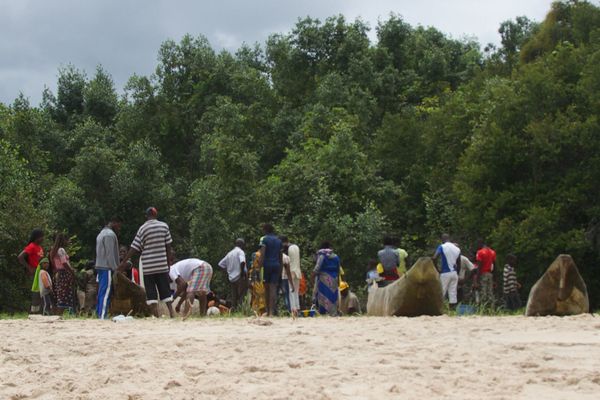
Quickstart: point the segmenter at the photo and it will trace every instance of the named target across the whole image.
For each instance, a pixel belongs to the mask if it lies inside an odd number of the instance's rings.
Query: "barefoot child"
[[[195,297],[198,296],[200,304],[200,315],[205,316],[207,307],[207,295],[210,290],[209,287],[213,272],[211,265],[204,261],[194,258],[190,258],[178,262],[171,266],[169,274],[170,278],[177,284],[177,289],[175,297],[182,296],[176,308],[178,313],[185,293],[186,299],[183,317],[185,320],[191,313],[192,307]]]
[[[42,315],[51,315],[53,306],[52,298],[53,292],[52,286],[52,282],[49,272],[48,274],[49,262],[48,258],[43,258],[40,262],[39,283],[39,287],[42,306]]]

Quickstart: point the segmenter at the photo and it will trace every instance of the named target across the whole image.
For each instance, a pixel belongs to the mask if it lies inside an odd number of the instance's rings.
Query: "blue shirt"
[[[261,246],[265,248],[264,263],[264,267],[280,267],[280,256],[282,248],[282,242],[276,235],[272,234],[268,234],[262,238],[261,242]]]

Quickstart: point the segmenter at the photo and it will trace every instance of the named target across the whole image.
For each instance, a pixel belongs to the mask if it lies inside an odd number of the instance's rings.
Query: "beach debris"
[[[116,323],[129,322],[133,322],[135,318],[130,315],[126,316],[122,314],[121,314],[112,318],[112,321]]]
[[[53,315],[55,316],[48,316],[32,314],[28,316],[28,320],[30,320],[36,322],[51,323],[55,322],[60,321],[62,320],[61,316]]]

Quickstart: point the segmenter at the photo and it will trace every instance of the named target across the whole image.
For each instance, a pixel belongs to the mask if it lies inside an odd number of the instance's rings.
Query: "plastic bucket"
[[[476,311],[474,306],[467,304],[459,304],[457,308],[457,314],[460,315],[471,315],[475,313],[475,311]]]

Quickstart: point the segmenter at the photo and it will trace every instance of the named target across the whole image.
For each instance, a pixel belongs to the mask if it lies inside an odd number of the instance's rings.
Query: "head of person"
[[[393,246],[395,242],[393,238],[394,237],[389,236],[385,236],[383,240],[383,245],[386,246]]]
[[[68,246],[70,242],[70,238],[66,234],[62,232],[58,232],[55,236],[55,239],[53,248],[57,250],[57,249],[66,247]]]
[[[114,232],[119,233],[121,229],[122,223],[123,221],[121,217],[115,215],[110,218],[108,225]]]
[[[216,301],[218,299],[216,293],[214,291],[210,291],[206,294],[207,297],[207,301]]]
[[[282,235],[278,237],[280,239],[282,243],[282,247],[284,251],[287,255],[287,250],[289,247],[289,240],[287,236],[283,235]]]
[[[243,238],[239,238],[235,240],[235,246],[241,248],[239,249],[244,249],[245,247],[245,242]]]
[[[281,241],[284,246],[289,246],[290,242],[289,244],[289,238],[287,236],[283,235],[279,236],[279,237]]]
[[[442,243],[446,243],[450,241],[450,235],[447,233],[443,233],[440,238]]]
[[[126,256],[128,252],[128,246],[124,245],[121,245],[119,248],[119,256],[120,260],[123,260]]]
[[[376,270],[377,268],[378,261],[375,259],[370,259],[368,262],[367,271],[369,271]]]
[[[48,270],[50,264],[48,258],[42,258],[40,261],[39,265],[41,269]]]
[[[323,240],[320,245],[320,249],[332,249],[332,245],[330,241],[328,240]]]
[[[348,295],[349,291],[349,285],[347,282],[343,281],[341,281],[339,286],[340,294],[342,297],[346,297]]]
[[[29,242],[27,243],[34,243],[38,245],[41,245],[44,239],[44,233],[42,229],[36,228],[32,230],[32,231],[29,238]]]
[[[147,220],[156,219],[157,219],[158,215],[158,209],[152,206],[147,208],[145,213]]]
[[[266,223],[262,225],[263,234],[264,233],[265,235],[274,234],[275,232],[275,230],[272,224],[268,223]]]
[[[484,239],[481,238],[477,240],[477,250],[479,250],[485,247],[487,247]]]
[[[508,256],[507,254],[506,260],[507,264],[508,264],[513,267],[516,266],[517,262],[517,256],[513,254],[509,254]]]

